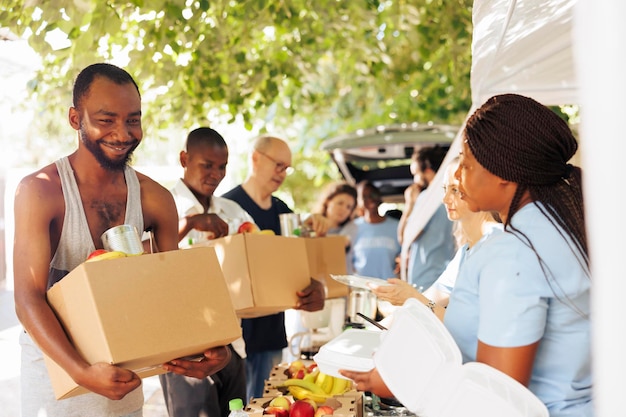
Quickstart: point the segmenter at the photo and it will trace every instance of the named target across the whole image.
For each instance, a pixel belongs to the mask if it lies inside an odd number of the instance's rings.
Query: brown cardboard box
[[[344,297],[348,295],[349,290],[348,286],[332,279],[328,274],[346,275],[345,236],[327,236],[327,237],[305,238],[311,276],[325,283],[328,290],[327,298],[333,298]]]
[[[308,286],[311,278],[304,239],[299,238],[247,233],[242,233],[196,244],[195,246],[210,246],[214,247],[230,292],[237,315],[242,318],[252,318],[272,314],[294,308],[297,302],[296,292]]]
[[[141,378],[165,372],[160,365],[173,359],[200,353],[211,347],[229,344],[241,336],[241,330],[214,250],[210,248],[197,248],[85,263],[81,264],[48,291],[48,300],[78,352],[90,363],[107,362],[135,371]],[[50,359],[45,358],[57,400],[88,392],[73,381],[65,371]]]
[[[364,413],[363,406],[363,392],[351,391],[345,395],[330,397],[324,405],[331,406],[334,410],[333,416],[340,417],[363,417]],[[257,398],[253,398],[247,403],[246,410],[250,417],[259,416],[263,415],[264,410],[275,396],[280,395],[280,392],[279,394]],[[291,395],[287,395],[291,401],[295,401]]]

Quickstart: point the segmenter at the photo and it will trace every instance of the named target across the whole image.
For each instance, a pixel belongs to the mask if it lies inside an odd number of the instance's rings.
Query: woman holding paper
[[[473,211],[496,211],[504,223],[504,233],[494,234],[483,242],[482,247],[463,263],[443,320],[462,352],[464,362],[476,361],[491,365],[527,386],[547,406],[551,417],[593,416],[590,341],[590,277],[584,219],[580,169],[568,163],[577,149],[577,143],[566,123],[548,108],[527,97],[509,94],[492,97],[470,117],[465,128],[459,168],[456,173],[462,197]],[[356,380],[359,388],[385,395],[376,370],[368,374],[345,372],[345,376]]]
[[[400,306],[409,298],[415,298],[427,304],[431,300],[441,306],[447,306],[450,295],[455,283],[461,263],[465,257],[470,255],[476,248],[477,243],[495,230],[501,230],[501,224],[495,221],[491,213],[487,212],[474,212],[469,209],[467,203],[462,200],[459,188],[459,181],[455,177],[455,173],[459,165],[459,158],[455,158],[446,168],[443,181],[444,194],[443,201],[449,220],[454,221],[453,232],[458,249],[454,257],[448,264],[445,270],[433,284],[425,291],[421,293],[408,282],[397,278],[388,279],[389,286],[371,286],[373,292],[379,300],[387,301],[393,305]]]

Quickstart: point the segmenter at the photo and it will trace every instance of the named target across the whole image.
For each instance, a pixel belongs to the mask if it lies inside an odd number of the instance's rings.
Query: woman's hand
[[[383,398],[393,398],[394,396],[388,388],[382,379],[376,368],[366,372],[361,372],[345,370],[339,370],[340,374],[349,379],[353,380],[356,385],[356,389],[360,391],[366,391],[371,392]]]
[[[406,300],[410,298],[419,298],[420,294],[412,285],[405,281],[395,278],[391,278],[386,281],[392,285],[382,285],[378,286],[374,285],[370,286],[371,290],[380,300],[387,301],[394,305],[403,305]]]

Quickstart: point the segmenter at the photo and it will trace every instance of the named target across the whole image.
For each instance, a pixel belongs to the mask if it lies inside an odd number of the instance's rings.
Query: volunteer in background
[[[250,169],[246,180],[240,185],[227,192],[222,196],[236,202],[250,214],[260,229],[272,229],[278,236],[281,232],[280,227],[279,214],[293,212],[283,201],[272,195],[282,184],[291,166],[291,152],[287,143],[276,137],[265,135],[256,139],[249,157]],[[287,345],[284,311],[271,315],[242,320],[243,335],[246,345],[246,361],[247,399],[262,397],[265,382],[272,368],[282,361],[282,351]],[[308,311],[318,311],[324,307],[325,292],[324,285],[313,278],[308,287],[297,293],[300,299],[296,308]],[[317,236],[324,236],[329,228],[329,221],[319,214],[313,214],[308,218],[309,225]]]
[[[219,133],[209,127],[201,127],[189,132],[185,145],[179,156],[180,163],[184,170],[183,176],[170,191],[174,197],[179,220],[178,225],[179,248],[186,247],[192,244],[236,233],[238,226],[247,221],[253,221],[249,214],[233,201],[212,195],[225,176],[228,159],[228,150],[226,142]],[[229,345],[231,351],[231,360],[224,369],[202,380],[172,373],[163,374],[159,376],[169,417],[227,417],[229,413],[229,399],[246,397],[245,359],[245,344],[242,337]]]

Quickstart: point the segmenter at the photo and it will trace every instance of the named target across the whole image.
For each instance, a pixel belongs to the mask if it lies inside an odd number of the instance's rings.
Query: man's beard
[[[132,154],[140,142],[135,137],[129,142],[117,142],[109,143],[109,145],[127,146],[132,143],[134,144],[124,157],[120,159],[113,160],[106,156],[100,145],[106,142],[103,139],[93,140],[86,131],[82,122],[80,123],[80,140],[96,159],[101,166],[103,168],[110,171],[117,171],[122,170],[129,164],[132,159]]]

